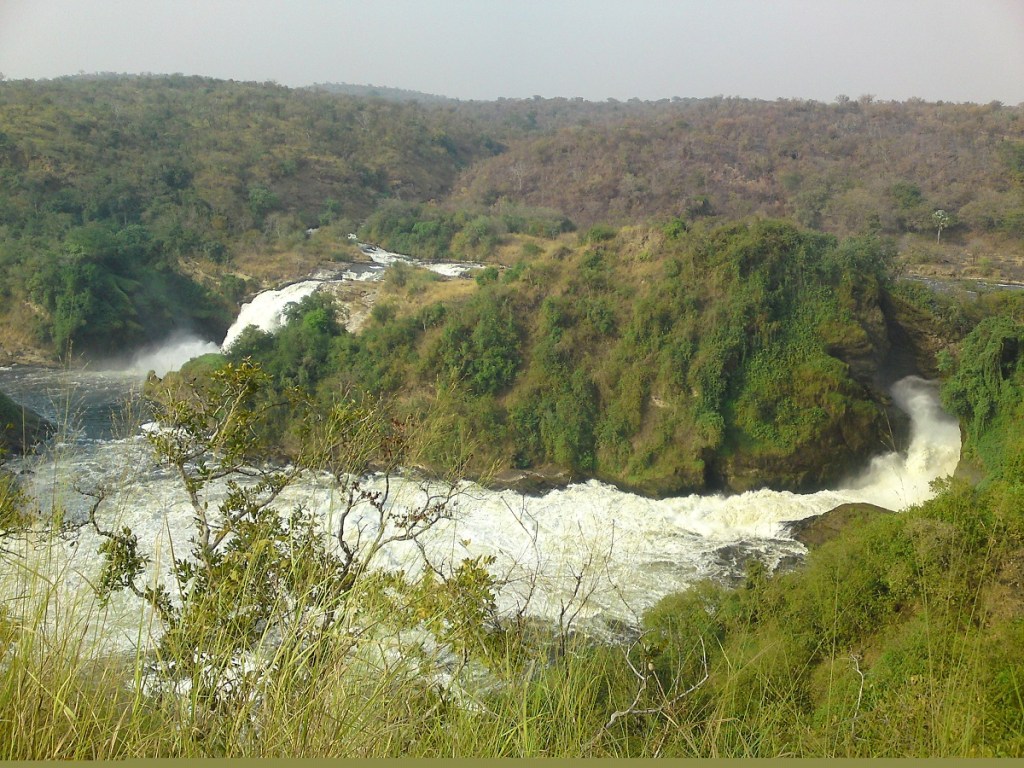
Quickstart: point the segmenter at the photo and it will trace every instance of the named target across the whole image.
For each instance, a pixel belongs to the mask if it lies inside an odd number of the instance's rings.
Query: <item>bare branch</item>
[[[865,681],[865,675],[861,670],[859,664],[859,655],[851,653],[850,658],[853,664],[854,668],[860,679],[857,699],[853,715],[851,719],[851,735],[854,733],[857,719],[862,699]]]
[[[703,637],[700,638],[702,654],[703,677],[685,690],[668,699],[663,688],[654,673],[653,664],[648,663],[643,670],[637,669],[630,658],[630,654],[644,636],[642,635],[630,645],[626,653],[626,661],[631,670],[640,682],[632,703],[626,709],[614,711],[609,720],[604,727],[606,731],[620,718],[629,715],[664,714],[667,709],[695,691],[709,679],[709,670],[705,645]],[[655,707],[645,708],[638,708],[639,703],[648,686],[648,682],[653,675],[657,683],[663,699],[662,703]]]

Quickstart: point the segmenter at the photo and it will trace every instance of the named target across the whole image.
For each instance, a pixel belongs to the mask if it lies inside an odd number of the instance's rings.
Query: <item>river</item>
[[[735,495],[694,495],[662,499],[645,498],[596,481],[577,483],[536,496],[490,490],[471,482],[461,482],[451,518],[435,526],[423,540],[423,551],[411,544],[395,545],[379,554],[375,567],[417,572],[424,553],[435,563],[457,563],[466,557],[494,556],[492,570],[502,585],[497,597],[499,609],[554,620],[568,612],[596,630],[620,623],[635,624],[643,612],[664,596],[706,578],[729,581],[742,574],[748,557],[758,557],[770,567],[799,560],[806,550],[788,535],[785,523],[819,514],[846,502],[868,502],[896,510],[927,500],[932,480],[952,474],[960,456],[960,432],[956,420],[940,408],[937,385],[912,376],[893,385],[893,401],[911,418],[911,437],[906,452],[881,454],[839,488],[806,495],[762,490]],[[157,361],[175,368],[191,355],[220,348],[209,341],[179,338],[119,371],[65,371],[28,367],[0,368],[0,390],[61,425],[61,434],[39,454],[10,462],[44,513],[60,507],[70,519],[82,519],[90,506],[81,491],[106,486],[114,491],[106,505],[107,520],[130,526],[153,553],[155,576],[169,583],[169,553],[187,550],[192,512],[179,481],[155,462],[141,428],[146,420],[137,396],[148,366]],[[98,567],[97,536],[83,527],[70,542],[46,557],[72,591],[85,588]],[[316,513],[329,525],[341,506],[329,476],[307,475],[283,494],[278,505],[284,512],[299,504]],[[295,288],[258,296],[239,317],[273,326]],[[411,475],[393,485],[389,503],[397,510],[439,489]],[[373,525],[368,514],[350,524]],[[381,488],[381,477],[370,477],[367,484]]]

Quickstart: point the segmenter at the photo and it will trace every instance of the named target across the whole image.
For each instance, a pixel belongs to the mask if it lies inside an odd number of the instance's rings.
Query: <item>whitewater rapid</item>
[[[893,386],[894,402],[911,416],[911,436],[907,451],[877,456],[863,472],[838,488],[809,495],[761,490],[735,495],[698,495],[661,499],[645,498],[596,481],[573,484],[538,496],[490,490],[468,481],[459,484],[450,520],[444,520],[422,538],[423,550],[408,542],[381,551],[372,566],[415,574],[423,567],[423,554],[445,571],[467,558],[493,556],[492,572],[501,585],[496,598],[500,610],[555,621],[561,616],[575,614],[577,625],[600,629],[616,622],[636,623],[643,612],[665,595],[685,589],[703,577],[727,582],[742,575],[746,561],[753,556],[771,567],[800,558],[806,549],[787,534],[785,523],[816,515],[847,502],[868,502],[898,510],[931,497],[930,482],[953,473],[959,458],[960,434],[956,420],[941,410],[936,384],[911,377]],[[104,517],[111,524],[130,526],[154,556],[153,575],[169,585],[170,554],[187,552],[193,514],[179,481],[157,463],[139,429],[118,436],[108,433],[55,442],[45,454],[20,460],[17,469],[42,510],[65,509],[68,519],[84,519],[90,500],[78,491],[104,486],[111,490]],[[282,494],[277,506],[283,513],[300,506],[317,514],[329,532],[335,529],[342,502],[330,476],[308,474]],[[47,555],[69,583],[84,591],[99,569],[98,538],[87,526],[79,530],[68,545]],[[443,487],[409,476],[391,484],[390,504],[395,512],[421,504],[428,494],[443,492]],[[349,519],[348,537],[360,526],[371,536],[376,522],[365,508]],[[0,371],[0,387],[19,394],[12,372]],[[123,606],[127,622],[137,621],[137,607],[130,601]],[[369,477],[366,487],[383,491],[382,477]],[[41,381],[22,382],[33,393],[45,389]],[[80,384],[89,393],[95,380]]]
[[[703,577],[727,581],[742,574],[747,557],[758,557],[770,567],[802,555],[806,549],[788,535],[785,523],[823,513],[843,503],[867,502],[898,511],[932,497],[931,481],[953,474],[960,456],[960,434],[957,422],[940,408],[937,385],[911,376],[893,386],[893,399],[912,419],[909,450],[876,457],[864,471],[837,489],[808,494],[761,490],[735,495],[698,495],[661,499],[645,498],[593,480],[530,498],[512,491],[494,492],[466,482],[463,486],[458,517],[439,526],[429,535],[427,550],[434,558],[450,562],[487,555],[496,557],[493,569],[508,585],[499,595],[499,607],[554,620],[568,603],[577,603],[580,618],[634,622],[662,596],[685,589]],[[388,553],[386,567],[414,569],[418,551],[413,547]],[[423,491],[411,482],[400,490],[415,500],[423,499]]]

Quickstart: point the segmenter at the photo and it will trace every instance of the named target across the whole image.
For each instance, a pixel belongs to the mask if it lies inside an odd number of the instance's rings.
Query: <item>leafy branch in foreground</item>
[[[303,645],[337,630],[359,608],[350,604],[355,594],[381,594],[375,580],[367,577],[375,556],[391,543],[413,542],[456,510],[454,482],[410,500],[394,498],[392,481],[408,450],[403,425],[388,418],[381,408],[340,401],[325,412],[314,410],[308,398],[293,390],[278,402],[268,402],[269,377],[251,360],[225,366],[203,380],[149,387],[156,427],[146,433],[158,460],[178,476],[190,504],[194,534],[187,553],[173,556],[172,573],[177,588],[175,596],[147,571],[151,562],[131,528],[111,529],[99,522],[107,492],[95,490],[89,520],[103,540],[100,550],[104,563],[97,587],[102,600],[125,589],[153,606],[165,626],[161,648],[182,670],[212,652],[224,652],[227,665],[234,654],[285,642]],[[305,473],[330,476],[337,507],[322,515],[299,506],[287,513],[277,508],[282,493]],[[295,464],[281,467],[265,462],[275,410],[289,407],[302,427],[302,446]],[[391,601],[408,600],[419,591],[400,574],[389,580]],[[453,579],[471,568],[488,588],[485,563],[470,563],[451,573]],[[363,479],[372,466],[383,476],[371,483]],[[489,595],[481,595],[482,605],[490,605]]]

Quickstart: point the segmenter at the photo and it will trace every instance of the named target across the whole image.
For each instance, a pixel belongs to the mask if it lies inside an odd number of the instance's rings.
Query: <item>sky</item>
[[[794,98],[831,102],[839,95],[894,100],[1024,103],[1024,0],[0,0],[0,73],[10,80],[103,72],[201,75],[243,81],[271,81],[294,87],[329,82],[395,87],[465,99],[580,97],[588,100],[726,96],[763,99]]]

